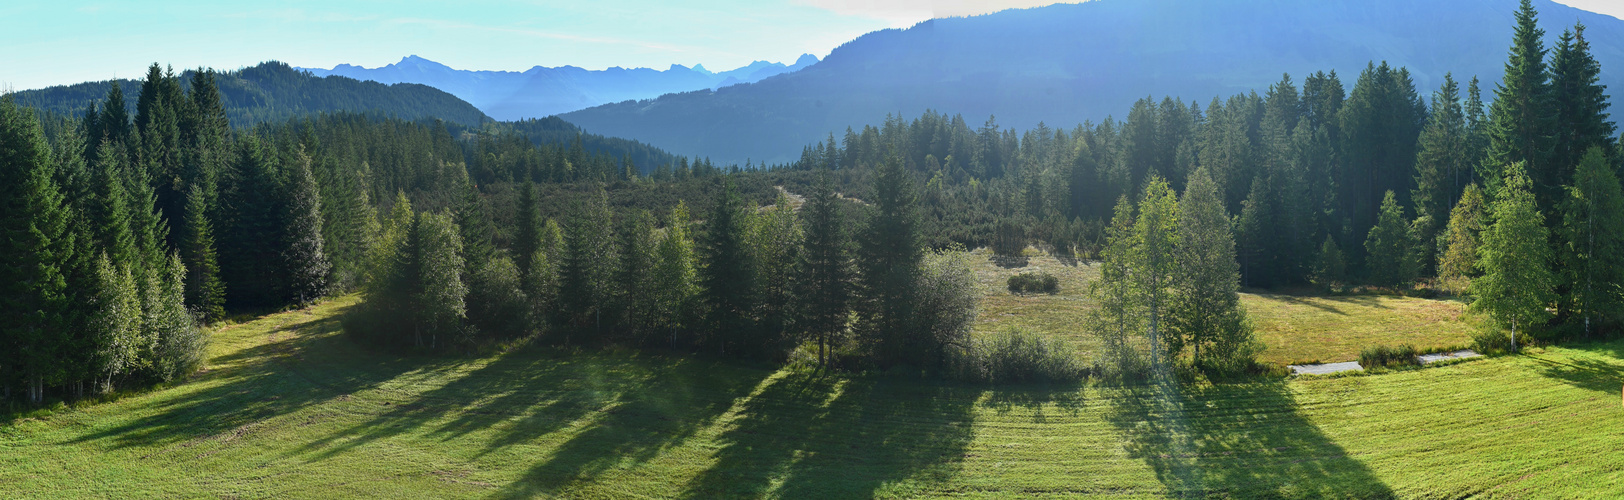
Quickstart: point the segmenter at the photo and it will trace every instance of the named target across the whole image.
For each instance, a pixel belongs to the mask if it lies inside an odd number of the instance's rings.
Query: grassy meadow
[[[184,384],[103,403],[58,408],[0,421],[0,497],[122,497],[298,498],[371,497],[456,498],[776,498],[1164,496],[1269,497],[1609,497],[1624,494],[1624,417],[1618,397],[1624,378],[1624,343],[1545,348],[1521,355],[1373,375],[1258,380],[1242,384],[1120,387],[1094,385],[993,387],[876,376],[849,376],[626,351],[567,352],[533,347],[481,358],[401,357],[361,349],[342,334],[337,318],[356,302],[350,297],[217,330],[206,370]],[[1335,318],[1374,316],[1394,309],[1426,319],[1426,307],[1397,302],[1247,296],[1261,329],[1289,337],[1292,325],[1325,337],[1357,328],[1335,326]],[[1088,346],[1067,316],[1088,306],[1070,280],[1061,296],[1024,298],[989,292],[980,330],[1017,322]],[[1316,353],[1311,338],[1287,356],[1334,357],[1338,344]],[[1370,318],[1360,334],[1384,339],[1382,323]],[[1056,265],[1054,271],[1086,275],[1089,268]],[[1016,270],[985,270],[984,282]]]

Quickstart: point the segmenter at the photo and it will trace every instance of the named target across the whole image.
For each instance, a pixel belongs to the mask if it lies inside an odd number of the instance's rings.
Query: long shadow
[[[649,366],[648,361],[629,363],[605,373],[595,372],[581,373],[573,379],[584,386],[570,391],[596,393],[601,400],[586,405],[560,399],[536,411],[492,441],[494,447],[536,438],[573,424],[583,427],[525,475],[492,495],[501,498],[567,495],[571,488],[593,482],[610,469],[644,463],[693,436],[696,432],[709,426],[757,388],[773,372],[737,367],[718,361],[668,359],[645,371],[638,367]],[[632,373],[613,373],[623,369]]]
[[[1570,349],[1594,353],[1608,357],[1604,359],[1589,359],[1582,357],[1560,357],[1541,354],[1525,354],[1521,356],[1535,362],[1539,373],[1543,376],[1561,381],[1580,388],[1613,394],[1617,394],[1621,383],[1624,383],[1624,365],[1608,362],[1608,359],[1616,360],[1624,357],[1624,341],[1613,341],[1563,346]]]
[[[1284,381],[1273,380],[1240,384],[1224,384],[1184,389],[1173,383],[1116,388],[1107,418],[1122,436],[1127,453],[1150,466],[1170,496],[1257,498],[1391,498],[1395,494],[1363,464],[1352,457],[1297,411],[1297,405]]]
[[[1346,316],[1345,312],[1338,308],[1324,304],[1315,301],[1307,300],[1303,297],[1289,294],[1279,294],[1259,293],[1258,296],[1263,298],[1285,302],[1296,305],[1300,305],[1312,307],[1329,313]]]
[[[721,436],[717,463],[690,482],[682,496],[686,498],[725,498],[775,496],[791,498],[858,498],[875,496],[883,486],[899,481],[942,482],[956,473],[973,436],[973,408],[983,389],[930,382],[877,378],[846,379],[796,371],[774,381],[745,404],[734,427]]]
[[[283,338],[212,359],[210,363],[219,368],[196,375],[187,385],[211,387],[199,390],[169,390],[147,403],[152,415],[76,438],[73,442],[109,441],[113,447],[166,446],[163,450],[212,437],[251,432],[253,424],[380,384],[418,366],[414,364],[370,356],[341,334],[340,313],[287,324],[268,333]]]

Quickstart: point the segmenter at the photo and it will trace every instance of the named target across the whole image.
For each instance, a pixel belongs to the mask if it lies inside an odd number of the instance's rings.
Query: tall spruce
[[[1521,162],[1534,190],[1540,213],[1553,214],[1561,184],[1569,179],[1558,176],[1559,170],[1550,163],[1553,150],[1552,135],[1557,117],[1551,104],[1551,95],[1545,61],[1546,51],[1543,43],[1544,31],[1538,27],[1537,14],[1530,0],[1522,0],[1516,16],[1516,26],[1502,82],[1495,89],[1496,96],[1489,113],[1488,146],[1479,175],[1484,181],[1488,197],[1498,200],[1501,181],[1510,176],[1503,170],[1511,164]]]
[[[702,295],[707,311],[707,325],[712,333],[709,343],[724,355],[729,353],[729,347],[735,347],[735,354],[751,342],[755,329],[755,312],[759,300],[756,274],[758,270],[754,257],[749,247],[748,234],[752,212],[738,194],[733,178],[728,176],[721,179],[721,188],[706,221],[706,229],[700,243],[703,253],[700,275]]]
[[[0,341],[6,344],[0,351],[0,384],[23,382],[30,402],[42,402],[45,384],[58,382],[65,369],[54,359],[60,348],[69,309],[66,276],[75,260],[75,236],[69,227],[71,209],[54,182],[52,157],[39,123],[32,112],[20,108],[11,96],[0,97],[0,255],[6,256],[0,267]]]
[[[601,335],[604,324],[604,310],[611,300],[617,259],[616,255],[612,219],[606,192],[600,188],[593,194],[575,203],[564,233],[564,251],[560,270],[559,313],[570,330],[587,330]],[[572,337],[566,336],[565,343],[569,342]]]
[[[209,216],[210,210],[203,186],[195,183],[188,193],[179,251],[184,261],[188,263],[185,278],[186,303],[205,321],[220,319],[224,316],[225,288],[220,279],[220,271],[215,246],[214,229]]]
[[[323,220],[320,194],[311,167],[309,157],[300,152],[298,158],[287,172],[288,177],[279,191],[283,191],[281,239],[280,272],[279,287],[283,301],[303,305],[326,296],[331,269],[325,250],[322,229]]]
[[[823,171],[803,207],[805,234],[798,269],[799,328],[818,344],[819,365],[828,367],[830,349],[844,340],[850,313],[852,267],[846,223],[831,184],[828,172]]]
[[[1432,111],[1421,133],[1415,167],[1415,188],[1411,195],[1417,216],[1442,222],[1447,219],[1448,213],[1471,178],[1470,134],[1460,100],[1458,87],[1450,74],[1446,74],[1444,84],[1432,95]],[[1425,234],[1427,240],[1433,239],[1434,234]]]
[[[1573,180],[1576,170],[1591,148],[1601,148],[1605,153],[1614,147],[1616,128],[1607,112],[1610,106],[1605,85],[1600,84],[1601,65],[1594,57],[1585,36],[1585,25],[1577,24],[1573,29],[1563,32],[1551,54],[1550,69],[1550,87],[1552,111],[1554,113],[1551,164],[1557,171],[1552,174],[1555,181],[1564,184]]]
[[[653,325],[655,296],[653,288],[653,271],[657,257],[652,215],[645,210],[633,210],[623,213],[618,230],[618,243],[620,260],[615,278],[616,302],[627,330],[635,340],[646,341],[654,331]]]
[[[1365,241],[1365,277],[1370,284],[1387,287],[1400,287],[1406,285],[1416,277],[1416,264],[1414,260],[1414,241],[1402,207],[1398,202],[1393,192],[1389,191],[1384,197],[1378,213],[1377,222],[1370,230]]]
[[[874,177],[873,205],[869,211],[867,223],[860,235],[857,262],[860,273],[859,332],[875,352],[882,364],[919,364],[925,352],[916,332],[909,328],[911,322],[915,279],[924,256],[920,234],[916,192],[912,175],[904,168],[901,158],[893,153],[877,167]]]
[[[1512,351],[1517,349],[1517,333],[1545,323],[1549,316],[1547,309],[1557,298],[1553,292],[1557,279],[1551,269],[1551,250],[1543,217],[1537,208],[1532,183],[1524,172],[1522,162],[1510,164],[1491,209],[1492,224],[1483,232],[1479,263],[1485,274],[1472,281],[1469,291],[1478,298],[1471,307],[1484,312],[1501,324],[1510,328]]]
[[[758,290],[761,296],[760,317],[761,337],[759,347],[765,355],[776,358],[783,355],[795,346],[797,339],[793,336],[796,306],[800,303],[795,286],[804,232],[793,206],[786,193],[780,192],[774,205],[758,214],[752,232],[752,246],[758,266]]]

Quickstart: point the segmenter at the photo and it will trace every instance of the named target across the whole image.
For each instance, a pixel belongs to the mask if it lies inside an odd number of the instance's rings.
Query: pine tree
[[[310,159],[300,151],[298,159],[287,173],[289,177],[282,188],[283,210],[280,232],[281,253],[279,286],[282,301],[303,305],[321,298],[327,293],[331,267],[324,250],[320,194],[310,167]]]
[[[225,288],[219,277],[220,272],[215,249],[213,227],[208,215],[210,211],[201,185],[192,185],[188,194],[180,251],[185,261],[189,263],[185,277],[186,303],[205,321],[221,318],[224,314]]]
[[[1522,162],[1539,201],[1537,207],[1541,213],[1552,213],[1560,185],[1568,179],[1556,177],[1557,170],[1550,164],[1553,146],[1551,133],[1555,128],[1556,113],[1552,109],[1545,62],[1546,50],[1542,42],[1545,32],[1537,27],[1537,14],[1530,0],[1522,0],[1516,16],[1516,27],[1502,82],[1496,88],[1496,98],[1491,106],[1486,156],[1479,175],[1484,181],[1488,197],[1499,200],[1500,181],[1509,176],[1502,169],[1513,163]]]
[[[729,176],[722,179],[717,199],[706,221],[706,230],[700,241],[703,263],[699,271],[703,299],[707,313],[706,323],[713,333],[710,343],[724,355],[728,354],[730,345],[735,348],[734,355],[753,354],[736,352],[753,337],[755,314],[759,298],[756,287],[758,268],[749,247],[748,232],[753,212],[744,205],[744,201],[738,194],[733,178]]]
[[[1615,322],[1624,305],[1624,251],[1624,193],[1600,147],[1592,146],[1580,163],[1564,207],[1564,224],[1561,229],[1562,244],[1559,251],[1561,280],[1568,293],[1562,297],[1560,313],[1576,322],[1582,321],[1585,334],[1590,334],[1593,321]]]
[[[799,253],[797,292],[800,308],[797,312],[799,327],[818,342],[820,366],[828,367],[830,348],[843,341],[849,319],[852,272],[846,224],[831,185],[828,172],[823,172],[803,207],[806,228],[802,249]]]
[[[859,334],[872,346],[882,364],[912,364],[922,362],[923,349],[916,332],[909,328],[914,289],[913,285],[923,258],[914,180],[897,155],[893,154],[880,164],[874,175],[875,191],[867,222],[858,240],[857,264],[860,271]]]
[[[68,226],[71,210],[54,182],[52,157],[39,124],[31,112],[19,108],[11,96],[0,97],[0,255],[5,256],[5,264],[0,266],[0,341],[6,344],[0,351],[0,383],[24,382],[31,403],[42,402],[44,384],[57,382],[66,369],[56,360],[64,336],[62,330],[69,307],[65,277],[74,261],[75,236]]]
[[[685,203],[679,201],[672,211],[668,221],[665,235],[658,244],[655,266],[652,272],[652,285],[655,298],[655,315],[658,319],[657,324],[660,328],[669,330],[671,334],[670,343],[674,349],[677,342],[677,334],[680,329],[691,324],[696,315],[692,313],[699,292],[695,258],[694,244],[689,233],[689,214]]]
[[[1374,285],[1387,287],[1402,286],[1415,278],[1414,247],[1409,226],[1405,221],[1404,209],[1398,203],[1393,193],[1389,191],[1384,197],[1378,216],[1376,225],[1372,227],[1365,241],[1366,261],[1365,269],[1368,282]]]
[[[1551,253],[1548,243],[1548,231],[1543,225],[1543,218],[1537,208],[1531,182],[1523,171],[1521,162],[1511,164],[1492,207],[1492,223],[1481,236],[1480,265],[1485,273],[1470,284],[1470,292],[1478,298],[1471,307],[1485,312],[1498,322],[1511,328],[1511,349],[1516,350],[1518,328],[1527,329],[1544,323],[1549,315],[1546,308],[1556,299],[1553,290],[1557,280],[1550,269]]]
[[[1199,169],[1191,177],[1186,191],[1178,206],[1179,232],[1174,256],[1176,268],[1174,289],[1168,309],[1168,333],[1166,340],[1169,356],[1177,356],[1185,344],[1193,348],[1195,360],[1221,366],[1228,365],[1239,355],[1250,358],[1244,347],[1251,343],[1251,331],[1239,301],[1239,272],[1229,219],[1223,208],[1221,195],[1205,169]],[[1201,349],[1203,345],[1211,346],[1204,357]]]

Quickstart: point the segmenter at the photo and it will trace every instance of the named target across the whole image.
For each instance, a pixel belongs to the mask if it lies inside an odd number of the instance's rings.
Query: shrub
[[[1012,327],[985,339],[977,339],[966,349],[958,351],[948,368],[950,377],[961,380],[1002,384],[1032,382],[1074,382],[1086,377],[1087,371],[1073,353],[1073,349],[1060,341],[1046,339],[1028,330]]]
[[[1359,358],[1360,365],[1367,369],[1379,367],[1398,367],[1420,365],[1417,356],[1417,350],[1411,345],[1402,345],[1396,348],[1385,346],[1373,346],[1364,348],[1361,352]]]
[[[1011,276],[1007,281],[1007,288],[1012,294],[1021,295],[1036,293],[1057,294],[1059,290],[1059,279],[1050,274],[1041,272],[1037,273],[1028,272]]]

